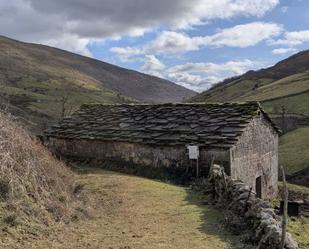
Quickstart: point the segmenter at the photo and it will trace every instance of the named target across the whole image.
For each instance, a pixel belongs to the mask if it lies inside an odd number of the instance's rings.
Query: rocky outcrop
[[[213,191],[213,197],[218,203],[227,208],[227,210],[232,211],[235,216],[240,217],[254,233],[251,239],[254,244],[260,249],[279,249],[280,247],[282,231],[281,224],[281,217],[277,215],[269,202],[257,198],[250,188],[240,181],[235,181],[225,174],[223,168],[218,165],[213,165],[210,171],[208,185],[209,183]],[[286,236],[285,247],[287,249],[298,249],[297,243],[288,232]]]

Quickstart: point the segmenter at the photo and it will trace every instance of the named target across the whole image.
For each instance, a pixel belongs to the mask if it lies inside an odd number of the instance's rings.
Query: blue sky
[[[6,35],[20,40],[41,43],[65,49],[124,67],[165,78],[191,89],[198,91],[205,90],[215,83],[225,78],[240,74],[252,69],[257,69],[269,66],[299,51],[308,49],[309,39],[309,0],[301,0],[175,0],[171,1],[161,0],[154,1],[142,0],[90,0],[86,2],[82,0],[56,0],[52,1],[42,0],[13,0],[0,3],[0,30]]]

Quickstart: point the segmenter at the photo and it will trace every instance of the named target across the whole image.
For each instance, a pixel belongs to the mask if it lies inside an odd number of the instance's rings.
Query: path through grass
[[[94,216],[90,219],[80,221],[67,226],[61,226],[51,229],[52,231],[39,238],[31,237],[26,238],[9,248],[18,248],[85,249],[179,249],[215,249],[236,248],[230,244],[237,242],[237,238],[229,235],[222,227],[219,220],[220,216],[219,212],[202,204],[202,200],[200,196],[191,192],[185,188],[143,178],[95,169],[97,170],[85,170],[80,174],[80,178],[86,189],[96,197],[96,204]]]

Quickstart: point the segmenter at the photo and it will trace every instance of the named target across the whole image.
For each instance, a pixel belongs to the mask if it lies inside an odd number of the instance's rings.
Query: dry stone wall
[[[223,168],[218,165],[213,165],[210,170],[209,179],[210,188],[212,188],[215,200],[223,206],[227,207],[227,210],[231,210],[236,215],[244,219],[246,223],[254,233],[252,237],[252,242],[260,249],[279,249],[280,245],[282,232],[281,221],[281,217],[277,215],[269,202],[257,198],[250,188],[240,181],[236,181],[225,174]],[[285,249],[298,249],[297,243],[288,232],[287,234],[285,244]]]

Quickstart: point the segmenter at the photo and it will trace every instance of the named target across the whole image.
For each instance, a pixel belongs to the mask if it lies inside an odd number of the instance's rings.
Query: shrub
[[[22,221],[24,216],[35,216],[35,219],[44,222],[49,219],[50,215],[57,221],[64,219],[69,219],[77,206],[84,205],[78,200],[74,194],[75,178],[70,169],[62,162],[53,157],[49,151],[29,132],[19,127],[18,123],[10,116],[0,112],[0,198],[7,201],[9,196],[10,203],[15,203],[18,210],[18,215]],[[15,224],[14,215],[9,213],[5,218],[5,222],[9,224]]]

